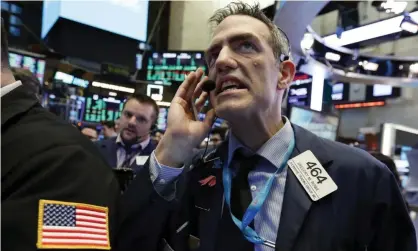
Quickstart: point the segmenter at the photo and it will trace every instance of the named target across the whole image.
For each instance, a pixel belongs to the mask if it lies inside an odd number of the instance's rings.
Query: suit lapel
[[[202,205],[203,209],[198,205],[195,205],[195,209],[200,211],[199,218],[200,237],[201,241],[199,251],[214,251],[216,247],[217,242],[216,242],[219,224],[222,216],[224,206],[224,193],[222,181],[222,167],[218,168],[213,168],[216,162],[212,160],[219,157],[222,161],[226,161],[227,152],[228,148],[228,144],[225,141],[216,151],[213,155],[211,153],[206,159],[211,164],[206,168],[212,168],[209,173],[216,177],[216,183],[212,196],[206,196],[200,193],[195,197],[206,202],[206,206]],[[203,175],[207,177],[207,172]],[[205,165],[204,163],[201,165]]]
[[[116,142],[116,138],[110,138],[106,145],[103,146],[107,148],[107,153],[109,164],[110,164],[112,168],[117,168],[117,155],[118,147]]]
[[[288,251],[292,250],[305,219],[312,205],[312,201],[299,182],[297,178],[289,168],[287,173],[287,177],[284,196],[279,228],[276,241],[276,250],[284,251]],[[297,126],[292,125],[294,130],[296,143],[291,158],[295,157],[300,154],[308,150],[311,150],[321,163],[323,166],[331,160],[327,154],[326,150],[321,145],[321,141],[311,133]]]

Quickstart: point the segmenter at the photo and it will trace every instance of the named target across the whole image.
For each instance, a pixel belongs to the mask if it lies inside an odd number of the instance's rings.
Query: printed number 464
[[[317,178],[317,184],[323,184],[321,183],[328,179],[327,178],[319,175],[323,172],[322,171],[320,168],[316,167],[318,165],[314,162],[307,162],[307,169],[310,170],[310,173],[312,177]]]

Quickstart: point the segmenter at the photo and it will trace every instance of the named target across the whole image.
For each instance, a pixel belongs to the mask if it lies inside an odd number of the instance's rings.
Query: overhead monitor
[[[331,140],[336,140],[338,130],[339,122],[339,117],[334,115],[326,114],[322,112],[318,112],[307,108],[303,108],[294,106],[291,110],[290,119],[291,122],[321,137]]]
[[[85,107],[84,111],[85,111],[83,120],[87,122],[100,123],[103,121],[114,121],[120,117],[123,109],[123,101],[112,97],[99,97],[98,95],[94,95],[86,98]]]
[[[155,82],[156,84],[160,84],[168,86],[181,84],[185,80],[185,75],[191,72],[197,70],[200,66],[206,73],[206,66],[203,52],[155,52],[153,53],[149,53],[146,59],[147,64],[146,69],[146,80]]]
[[[165,131],[166,129],[167,123],[167,119],[169,108],[165,107],[159,107],[159,114],[157,120],[157,129]]]
[[[43,8],[42,30],[41,34],[43,39],[55,23],[60,17],[107,31],[137,40],[143,41],[147,41],[148,10],[149,0],[112,0],[90,1],[60,1],[43,1]]]
[[[63,72],[57,71],[54,76],[54,80],[57,80],[61,81],[66,84],[78,86],[83,88],[87,88],[89,84],[89,81],[87,80],[82,79],[74,77],[74,76]]]
[[[9,63],[11,67],[27,69],[37,77],[41,84],[43,84],[46,65],[46,63],[44,59],[39,58],[21,54],[9,52]]]

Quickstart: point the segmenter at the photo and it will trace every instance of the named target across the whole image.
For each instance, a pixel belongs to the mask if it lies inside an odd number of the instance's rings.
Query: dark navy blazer
[[[292,158],[310,149],[337,185],[338,190],[316,202],[312,201],[292,171],[288,170],[280,224],[278,230],[275,250],[280,251],[417,251],[415,231],[396,181],[389,169],[366,152],[362,150],[321,138],[296,125],[292,125],[294,130],[296,143]],[[246,241],[237,228],[227,229],[219,227],[223,217],[228,217],[224,210],[222,178],[222,170],[213,168],[201,162],[196,162],[193,169],[179,177],[176,187],[176,194],[180,200],[172,201],[169,214],[157,215],[159,211],[153,211],[149,225],[136,216],[142,209],[134,207],[129,208],[130,226],[125,225],[123,239],[121,243],[124,251],[145,250],[164,250],[156,248],[164,237],[174,251],[188,251],[190,234],[197,235],[200,239],[200,251],[243,250]],[[214,174],[217,181],[215,187],[201,186],[197,181]],[[226,142],[211,156],[226,159],[228,147]],[[148,229],[147,233],[137,231],[144,228]],[[149,249],[143,247],[154,247]]]
[[[117,166],[117,152],[118,146],[116,142],[116,136],[111,138],[99,141],[96,142],[97,147],[98,145],[99,150],[107,162],[112,168],[116,168]],[[155,141],[151,140],[150,140],[149,144],[141,151],[140,155],[143,156],[149,156],[156,147]],[[142,166],[138,166],[135,161],[131,164],[130,168],[131,167],[136,174]]]
[[[280,224],[278,230],[275,250],[280,251],[417,251],[415,232],[402,196],[396,181],[393,175],[388,168],[364,151],[359,149],[321,138],[298,126],[292,125],[294,130],[296,143],[292,158],[310,149],[338,186],[338,190],[316,202],[312,201],[292,171],[288,170]],[[188,250],[188,240],[190,234],[197,235],[200,239],[200,246],[199,251],[211,251],[244,250],[245,240],[238,228],[228,229],[220,228],[221,217],[231,217],[223,207],[227,207],[223,201],[222,170],[204,167],[201,165],[196,167],[188,174],[189,180],[180,210],[173,214],[170,222],[171,232],[165,237],[172,248],[177,251]],[[217,177],[216,186],[212,188],[202,186],[197,182],[210,174]],[[226,141],[210,159],[216,156],[226,160],[228,147]],[[187,226],[182,228],[187,221]]]

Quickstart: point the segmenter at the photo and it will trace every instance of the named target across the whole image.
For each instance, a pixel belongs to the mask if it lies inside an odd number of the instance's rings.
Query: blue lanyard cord
[[[224,188],[225,200],[229,208],[232,219],[237,226],[242,232],[245,238],[249,241],[255,244],[264,244],[269,241],[265,240],[258,235],[249,225],[254,219],[258,212],[260,211],[263,204],[267,198],[277,174],[281,173],[287,165],[287,161],[288,161],[293,151],[295,144],[294,137],[289,144],[286,154],[280,167],[276,171],[267,181],[265,185],[252,201],[244,214],[242,221],[235,217],[232,212],[230,203],[231,199],[232,175],[231,169],[225,164],[223,168],[223,182]]]

